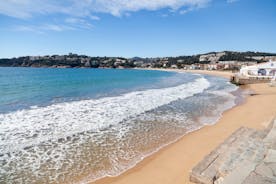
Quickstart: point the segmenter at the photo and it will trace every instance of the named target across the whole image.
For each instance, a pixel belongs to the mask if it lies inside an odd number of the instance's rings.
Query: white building
[[[247,76],[247,77],[254,76],[265,77],[269,77],[273,78],[276,74],[276,61],[271,61],[269,62],[263,63],[251,66],[246,66],[241,68],[240,71],[240,75]]]

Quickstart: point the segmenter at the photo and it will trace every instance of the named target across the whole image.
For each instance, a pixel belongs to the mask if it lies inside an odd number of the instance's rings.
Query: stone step
[[[272,126],[270,130],[264,139],[264,143],[269,147],[274,147],[276,144],[276,120],[274,120],[272,124]],[[276,147],[275,148],[276,150]]]
[[[261,161],[251,173],[245,179],[242,183],[243,184],[275,184],[276,182],[276,150],[269,149],[263,161]]]
[[[219,182],[219,178],[224,178],[230,173],[238,167],[240,167],[239,165],[244,162],[245,163],[252,163],[251,168],[253,168],[253,164],[255,166],[264,158],[265,152],[265,148],[262,140],[266,135],[264,131],[258,131],[253,129],[242,127],[236,131],[219,146],[202,160],[191,172],[190,179],[192,182],[206,184],[213,184],[217,179]],[[244,174],[248,174],[247,175],[251,172]],[[248,164],[248,168],[250,165]],[[245,176],[240,178],[244,178]],[[235,173],[232,174],[235,175]]]
[[[241,162],[236,165],[236,169],[235,169],[225,177],[222,179],[218,179],[220,180],[213,182],[216,184],[242,184],[244,180],[249,176],[252,171],[254,171],[257,165],[257,163],[246,160],[246,161]]]
[[[193,182],[203,184],[276,184],[276,119],[274,119],[265,130],[261,131],[243,127],[236,131],[212,152],[208,155],[191,171],[190,180]]]

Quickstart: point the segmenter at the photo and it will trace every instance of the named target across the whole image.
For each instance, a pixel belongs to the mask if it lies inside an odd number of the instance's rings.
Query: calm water
[[[127,92],[146,89],[154,87],[165,87],[168,85],[176,85],[181,83],[181,79],[170,79],[169,83],[161,80],[170,77],[175,77],[174,73],[155,71],[122,70],[102,69],[64,69],[42,68],[0,68],[0,113],[15,110],[27,108],[31,106],[42,105],[48,105],[54,103],[68,101],[78,100],[108,96],[112,96]]]
[[[130,168],[147,156],[191,131],[198,129],[207,124],[215,123],[224,111],[232,107],[236,98],[230,92],[237,88],[221,78],[199,75],[157,71],[98,69],[57,69],[35,68],[0,68],[0,183],[82,183],[108,176],[115,176]]]

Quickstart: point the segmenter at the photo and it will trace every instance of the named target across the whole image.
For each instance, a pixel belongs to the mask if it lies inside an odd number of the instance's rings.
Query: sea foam
[[[176,100],[185,98],[201,92],[210,86],[209,82],[205,78],[201,77],[192,82],[191,82],[174,87],[133,92],[113,97],[107,97],[99,99],[94,99],[55,104],[49,106],[23,110],[5,114],[0,114],[0,133],[1,137],[0,148],[0,153],[8,153],[17,151],[27,147],[35,145],[48,140],[55,140],[87,131],[100,131],[129,118],[171,102]]]
[[[115,139],[120,139],[128,132],[130,127],[124,124],[128,122],[127,120],[177,100],[187,98],[202,92],[211,85],[203,76],[190,82],[174,87],[131,92],[118,96],[54,104],[44,107],[37,107],[4,114],[0,114],[0,163],[2,166],[0,169],[0,182],[18,182],[22,181],[30,183],[42,182],[54,183],[62,181],[67,181],[66,171],[72,171],[70,178],[76,173],[76,178],[82,173],[92,174],[93,179],[102,177],[108,175],[114,175],[127,169],[140,153],[132,152],[131,150],[123,151],[126,146],[120,144],[124,142],[116,140],[104,141],[111,135],[115,126],[116,132]],[[108,171],[103,168],[98,170],[92,167],[89,164],[93,163],[99,167],[107,160],[114,164],[107,166]],[[122,159],[130,163],[121,165],[117,163]],[[95,172],[90,172],[91,169],[95,169]],[[110,149],[108,154],[106,149]]]

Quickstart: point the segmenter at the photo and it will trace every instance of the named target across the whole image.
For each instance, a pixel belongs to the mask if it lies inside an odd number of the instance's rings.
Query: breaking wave
[[[196,94],[201,93],[211,85],[206,78],[200,77],[191,82],[173,87],[132,92],[112,97],[106,97],[98,99],[94,99],[60,103],[51,105],[44,107],[37,107],[4,114],[0,114],[0,138],[1,136],[0,147],[0,183],[4,181],[8,182],[12,181],[16,182],[23,181],[31,183],[37,181],[44,177],[48,183],[57,182],[63,182],[67,181],[66,171],[72,170],[70,177],[74,177],[74,173],[91,175],[91,171],[85,171],[85,168],[91,168],[91,162],[99,162],[99,168],[94,168],[102,171],[106,167],[117,167],[116,171],[121,172],[127,168],[127,166],[137,153],[131,153],[129,149],[123,151],[124,147],[120,142],[113,142],[113,134],[103,138],[102,132],[107,132],[111,129],[117,128],[115,137],[123,138],[129,128],[125,121],[134,118],[142,114],[172,102],[190,97]],[[111,155],[100,158],[93,158],[94,160],[89,160],[93,151],[98,152],[109,144],[117,147],[113,156],[122,154],[121,157],[113,158],[110,164],[102,166],[100,162],[107,162]],[[102,177],[107,173],[94,172],[95,178]],[[93,144],[87,145],[88,140],[92,140]],[[83,151],[77,152],[78,148]],[[77,174],[75,177],[81,177]],[[91,145],[93,149],[91,152]],[[117,165],[121,163],[124,165]]]

